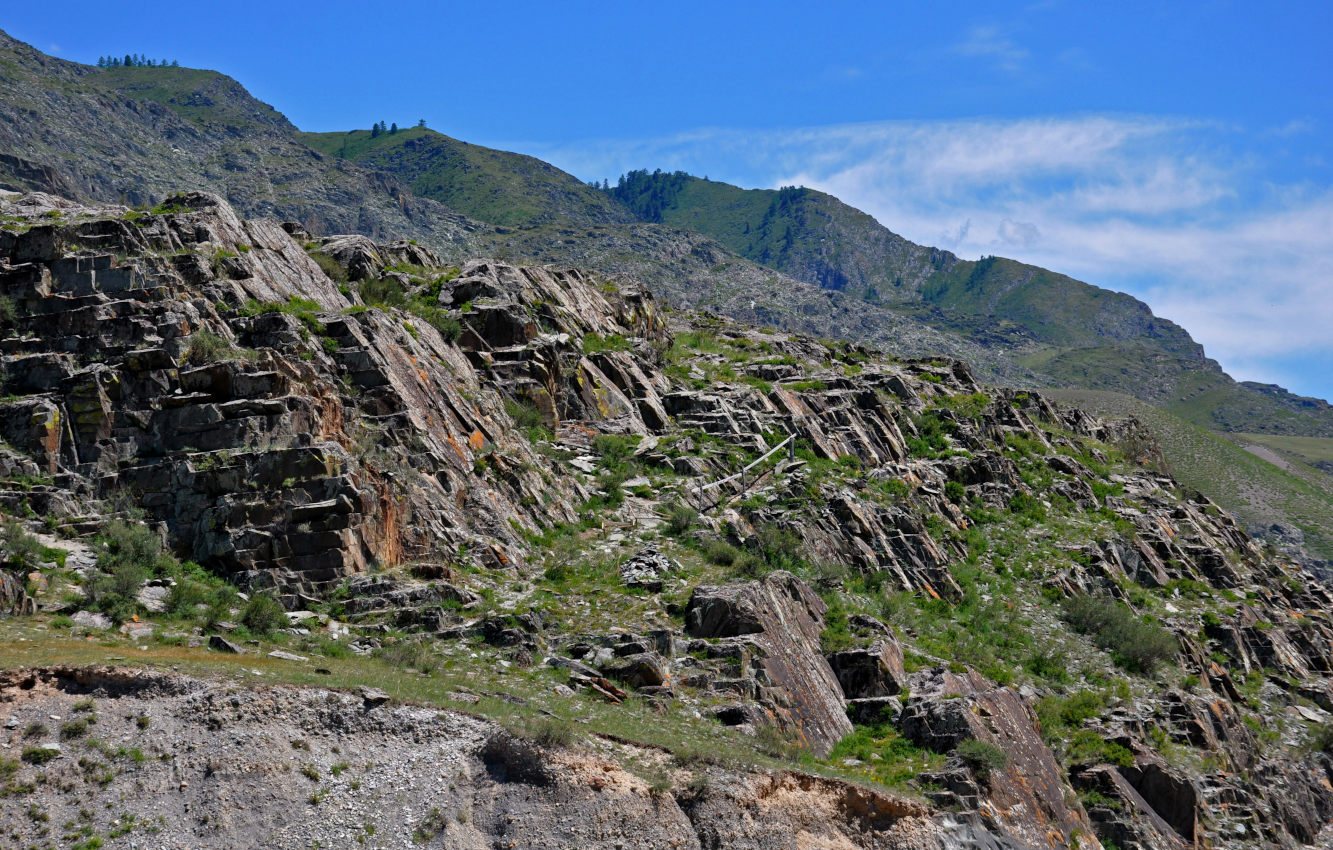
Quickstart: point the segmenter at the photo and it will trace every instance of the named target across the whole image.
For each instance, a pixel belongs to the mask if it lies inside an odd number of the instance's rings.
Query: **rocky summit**
[[[1153,436],[1137,419],[1102,419],[1037,393],[984,386],[962,360],[895,358],[877,350],[665,307],[643,286],[574,268],[518,266],[483,258],[452,265],[416,242],[309,234],[301,224],[243,219],[218,195],[191,191],[147,209],[88,204],[37,192],[0,200],[1,507],[0,841],[4,846],[1102,848],[1333,846],[1333,592],[1319,575],[1253,538],[1211,499],[1171,478]]]

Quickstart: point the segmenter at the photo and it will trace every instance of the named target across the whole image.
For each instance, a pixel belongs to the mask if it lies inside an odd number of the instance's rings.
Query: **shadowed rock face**
[[[1091,835],[1092,826],[1080,805],[1067,803],[1069,787],[1054,756],[1041,737],[1034,712],[1014,689],[998,688],[974,672],[958,676],[941,667],[911,677],[911,693],[898,724],[904,735],[920,745],[941,751],[950,750],[969,739],[997,746],[1006,755],[1006,763],[980,779],[954,772],[939,777],[947,790],[940,801],[959,801],[966,810],[984,795],[985,803],[978,808],[978,814],[992,830],[1022,846],[1037,846],[1048,839],[1055,846],[1075,846],[1078,834]]]
[[[28,195],[5,204],[6,215],[33,215],[31,228],[0,232],[0,291],[18,305],[18,333],[27,351],[3,358],[9,386],[28,395],[0,406],[4,438],[36,457],[42,470],[72,474],[72,486],[94,495],[133,492],[182,555],[249,583],[311,594],[374,563],[428,560],[467,545],[483,563],[509,567],[522,561],[520,529],[572,518],[572,506],[587,498],[576,481],[553,487],[527,442],[515,439],[499,391],[482,388],[478,366],[424,320],[411,327],[379,310],[361,311],[282,228],[268,222],[243,222],[217,197],[194,192],[174,199],[172,212],[137,217],[124,208],[87,208],[48,196]],[[552,316],[561,331],[585,332],[578,322],[596,315],[598,332],[629,335],[612,306],[574,273],[558,284],[566,300],[587,306]],[[645,292],[631,298],[634,328],[651,329],[652,301]],[[214,341],[212,351],[195,351],[204,337]],[[551,383],[553,393],[567,394],[564,380]],[[533,277],[557,287],[543,272]]]
[[[719,587],[704,586],[695,589],[686,612],[686,629],[693,637],[710,638],[744,636],[761,650],[762,667],[773,689],[771,709],[781,726],[790,724],[816,753],[825,754],[852,728],[845,711],[843,694],[836,677],[818,649],[827,606],[806,584],[789,573],[778,571],[757,582]]]
[[[1117,770],[1109,766],[1101,766],[1074,773],[1071,779],[1080,791],[1094,791],[1107,802],[1088,807],[1089,818],[1097,825],[1099,834],[1111,839],[1119,847],[1140,850],[1182,850],[1194,844],[1185,841],[1153,808]]]

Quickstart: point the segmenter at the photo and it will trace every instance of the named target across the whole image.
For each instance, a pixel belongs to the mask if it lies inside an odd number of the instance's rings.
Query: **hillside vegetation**
[[[1162,448],[1172,473],[1181,483],[1205,493],[1257,532],[1275,523],[1295,526],[1304,536],[1306,550],[1317,557],[1333,561],[1333,478],[1293,457],[1283,467],[1243,449],[1242,445],[1259,444],[1284,452],[1297,446],[1312,454],[1326,456],[1333,441],[1311,438],[1295,438],[1270,435],[1220,435],[1185,420],[1168,411],[1119,393],[1064,389],[1049,391],[1052,397],[1104,416],[1134,416],[1149,425]]]

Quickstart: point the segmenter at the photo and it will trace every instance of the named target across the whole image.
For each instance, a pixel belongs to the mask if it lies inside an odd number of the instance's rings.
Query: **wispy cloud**
[[[997,25],[976,25],[971,28],[964,40],[954,45],[953,52],[959,55],[990,60],[999,69],[1009,73],[1020,72],[1030,55],[1029,51],[1018,44]]]
[[[997,252],[1144,298],[1157,312],[1182,324],[1238,378],[1281,382],[1299,374],[1303,392],[1333,396],[1333,265],[1333,188],[1295,179],[1284,182],[1266,170],[1262,146],[1246,146],[1265,133],[1191,120],[1152,116],[1090,115],[1036,119],[884,122],[764,131],[706,129],[662,139],[605,141],[535,152],[584,177],[614,176],[634,167],[678,169],[752,186],[805,185],[831,193],[914,241],[946,247],[967,258]],[[1296,134],[1305,128],[1296,122],[1283,130]]]

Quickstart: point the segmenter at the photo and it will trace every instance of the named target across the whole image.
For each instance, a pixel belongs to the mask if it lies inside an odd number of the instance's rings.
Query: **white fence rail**
[[[785,447],[788,451],[789,459],[795,460],[795,436],[791,435],[760,457],[744,467],[738,472],[726,477],[710,483],[690,488],[690,492],[703,509],[707,509],[702,506],[704,496],[707,491],[719,488],[739,479],[741,483],[741,494],[748,490],[751,479],[749,475],[750,471],[773,456]],[[759,480],[757,475],[753,480]]]

